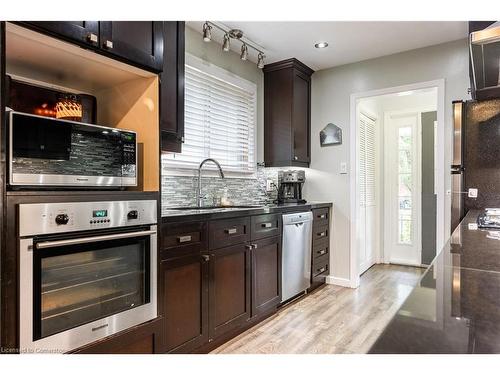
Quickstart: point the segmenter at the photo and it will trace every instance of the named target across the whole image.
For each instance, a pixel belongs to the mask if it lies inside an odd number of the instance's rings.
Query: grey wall
[[[311,172],[307,174],[308,178],[306,194],[306,199],[333,201],[333,234],[331,238],[331,254],[332,276],[347,280],[350,276],[349,244],[350,240],[350,195],[354,188],[350,186],[348,174],[340,174],[340,162],[349,162],[349,138],[350,94],[439,79],[445,79],[445,106],[446,160],[442,161],[445,166],[450,166],[452,117],[452,99],[468,99],[468,55],[467,40],[461,40],[374,59],[315,72],[312,77],[312,155]],[[343,128],[343,145],[320,148],[319,143],[319,131],[330,121]],[[449,218],[449,196],[444,209]],[[446,179],[446,189],[450,189],[450,181]]]
[[[214,41],[208,43],[203,41],[201,34],[186,26],[185,32],[186,44],[186,52],[198,57],[228,71],[252,82],[257,85],[257,132],[256,136],[257,150],[257,162],[263,161],[263,153],[264,148],[263,134],[264,112],[263,98],[264,76],[262,70],[258,68],[255,63],[248,60],[243,62],[234,51],[223,52],[220,44]]]
[[[437,121],[437,111],[427,112],[421,114],[422,134],[422,146],[421,169],[422,173],[421,188],[422,231],[421,235],[422,241],[422,249],[421,260],[423,264],[430,264],[436,253],[436,214],[437,216],[436,196],[434,193],[434,156],[434,122]]]

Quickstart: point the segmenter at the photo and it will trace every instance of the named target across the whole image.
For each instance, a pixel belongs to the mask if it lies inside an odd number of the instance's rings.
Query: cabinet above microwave
[[[469,43],[470,55],[470,68],[472,91],[473,98],[478,100],[496,98],[500,98],[500,22],[495,22],[483,29],[474,30],[474,26],[470,27]]]

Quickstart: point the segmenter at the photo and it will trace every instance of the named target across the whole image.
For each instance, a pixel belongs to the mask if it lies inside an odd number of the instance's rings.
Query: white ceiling
[[[245,22],[222,21],[223,24],[231,28],[238,28],[244,30],[245,36],[265,49],[266,63],[274,62],[293,57],[298,59],[315,70],[319,70],[423,47],[460,39],[468,37],[467,22],[446,21],[438,22],[418,22],[414,21],[386,22],[362,22],[358,21],[346,22],[337,21],[325,22]],[[192,28],[201,33],[203,22],[187,22],[187,26]],[[314,44],[320,41],[327,41],[330,45],[324,49],[315,49]],[[213,33],[218,42],[222,40],[221,34]],[[232,49],[236,50],[240,46],[233,42]],[[252,54],[249,59],[255,62],[256,56]]]

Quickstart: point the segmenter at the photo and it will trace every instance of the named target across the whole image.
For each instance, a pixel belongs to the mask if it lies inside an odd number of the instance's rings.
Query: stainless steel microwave
[[[9,122],[9,184],[13,186],[44,187],[120,188],[124,187],[137,186],[137,141],[135,132],[83,123],[40,116],[18,112],[10,111],[8,116]]]

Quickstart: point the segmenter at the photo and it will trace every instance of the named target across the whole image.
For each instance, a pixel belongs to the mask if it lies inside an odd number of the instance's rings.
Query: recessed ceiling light
[[[325,48],[328,47],[328,43],[325,41],[321,42],[319,42],[315,44],[315,47],[321,49],[321,48]]]

